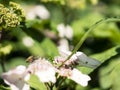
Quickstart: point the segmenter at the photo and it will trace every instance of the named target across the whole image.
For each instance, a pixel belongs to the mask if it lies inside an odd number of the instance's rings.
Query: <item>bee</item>
[[[26,60],[26,62],[31,63],[39,58],[35,56],[29,56]]]

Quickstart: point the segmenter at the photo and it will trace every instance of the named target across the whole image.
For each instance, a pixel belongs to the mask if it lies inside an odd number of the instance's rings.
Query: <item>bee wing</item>
[[[78,62],[80,66],[91,67],[89,68],[94,68],[98,67],[101,63],[101,62],[95,59],[89,57],[83,53],[81,52],[77,52],[76,55],[79,61]]]

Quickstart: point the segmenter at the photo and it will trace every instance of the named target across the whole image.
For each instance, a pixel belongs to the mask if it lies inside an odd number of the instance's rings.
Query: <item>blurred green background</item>
[[[7,6],[9,2],[9,1],[13,1],[20,4],[21,6],[25,11],[25,15],[26,19],[24,23],[27,27],[21,26],[17,27],[9,30],[4,33],[2,37],[3,37],[0,41],[0,53],[4,53],[4,55],[1,54],[1,66],[2,66],[3,61],[2,61],[4,58],[5,67],[6,71],[15,67],[18,65],[22,64],[23,65],[28,65],[25,61],[27,57],[31,55],[49,58],[51,60],[54,56],[58,55],[58,52],[57,47],[59,43],[58,41],[62,38],[57,34],[59,34],[57,30],[57,26],[62,23],[66,25],[70,25],[73,30],[73,35],[72,39],[69,40],[69,39],[65,37],[68,41],[69,42],[69,46],[73,46],[70,48],[73,49],[78,42],[90,27],[98,21],[104,18],[116,17],[120,17],[120,0],[4,0],[0,0],[0,4],[1,3]],[[96,69],[94,71],[88,68],[84,69],[84,67],[79,67],[84,73],[88,73],[91,77],[92,79],[87,87],[83,87],[69,80],[64,83],[60,90],[120,90],[120,57],[119,52],[120,54],[120,22],[108,22],[100,25],[91,32],[80,49],[79,50],[83,52],[89,56],[93,57],[99,60],[99,61],[103,61],[102,65]],[[39,6],[41,8],[45,9],[46,11],[43,10],[39,11],[39,9],[34,9],[37,7],[35,6]],[[4,84],[1,78],[0,85]],[[3,72],[1,67],[0,68],[0,74]],[[40,15],[37,13],[41,13],[40,12],[45,14]]]

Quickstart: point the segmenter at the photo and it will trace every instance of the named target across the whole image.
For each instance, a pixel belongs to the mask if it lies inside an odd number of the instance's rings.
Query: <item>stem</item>
[[[4,56],[5,55],[0,54],[0,62],[2,70],[4,73],[6,71],[5,66],[4,59],[5,61]]]
[[[48,90],[49,90],[49,86],[48,83],[45,83],[45,85],[47,89]]]
[[[69,60],[74,53],[81,47],[83,43],[86,39],[92,30],[93,30],[99,25],[105,22],[115,21],[117,21],[115,22],[120,21],[120,18],[104,18],[106,19],[102,19],[97,22],[91,26],[92,27],[88,29],[88,30],[84,35],[79,41],[77,45],[75,47],[72,52],[68,57],[63,63],[60,67],[68,60]]]
[[[51,83],[50,88],[50,90],[53,90],[54,84]]]
[[[59,84],[56,88],[56,90],[59,90],[62,84],[65,80],[67,78],[63,77],[59,82]]]

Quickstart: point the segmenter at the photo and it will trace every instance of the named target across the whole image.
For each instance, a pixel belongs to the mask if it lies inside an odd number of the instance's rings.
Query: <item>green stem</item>
[[[49,90],[49,86],[48,83],[45,83],[45,85],[47,89],[48,90]]]
[[[4,73],[6,71],[5,66],[4,59],[5,61],[4,55],[0,54],[0,62],[2,70]]]
[[[106,19],[107,18],[100,20],[91,26],[92,27],[88,29],[88,30],[80,40],[76,46],[75,47],[73,51],[72,52],[65,61],[65,62],[70,59],[73,54],[81,47],[83,43],[86,39],[92,30],[93,30],[99,25],[105,22],[115,21],[117,21],[115,22],[120,21],[120,18],[108,18]]]

